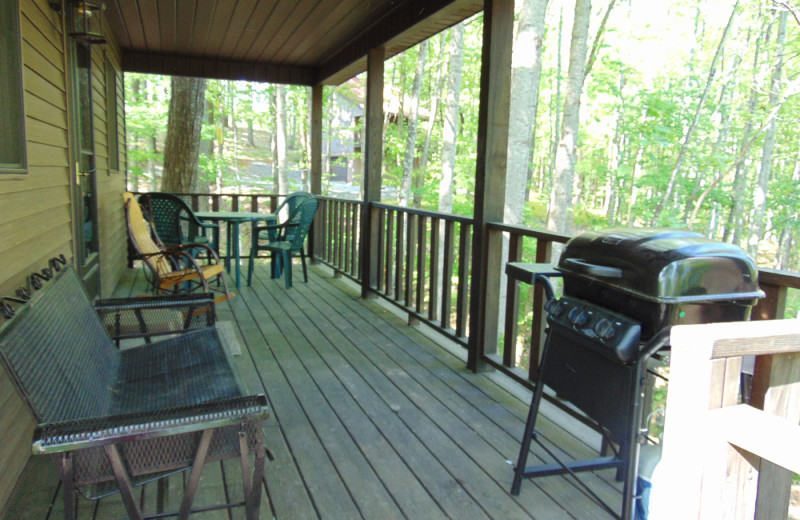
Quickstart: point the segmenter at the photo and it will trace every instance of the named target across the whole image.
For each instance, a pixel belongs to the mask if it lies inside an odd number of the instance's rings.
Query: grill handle
[[[580,259],[570,258],[564,261],[564,265],[573,269],[574,271],[597,277],[606,278],[621,279],[623,276],[623,270],[619,268],[593,264]]]

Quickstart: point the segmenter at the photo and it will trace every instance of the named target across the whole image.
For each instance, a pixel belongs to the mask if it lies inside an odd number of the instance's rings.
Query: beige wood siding
[[[67,104],[68,82],[61,14],[50,9],[47,0],[19,0],[28,168],[27,174],[0,177],[0,295],[10,295],[25,282],[27,275],[46,266],[49,258],[63,253],[71,262],[73,255],[69,115]],[[122,77],[119,52],[111,41],[107,46],[93,46],[93,88],[101,273],[101,295],[111,295],[126,264],[126,237],[121,195],[125,188],[125,143]],[[0,512],[13,491],[15,484],[29,457],[34,421],[4,371],[0,369],[0,469]],[[120,171],[108,172],[106,111],[106,60],[116,70],[119,155]]]

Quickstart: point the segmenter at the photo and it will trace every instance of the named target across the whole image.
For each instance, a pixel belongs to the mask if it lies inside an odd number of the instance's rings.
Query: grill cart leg
[[[515,496],[519,495],[522,480],[525,476],[526,465],[531,443],[535,430],[535,425],[544,386],[542,378],[543,368],[546,364],[547,356],[549,349],[548,342],[546,342],[543,351],[539,367],[536,386],[534,391],[524,432],[516,466],[511,490],[511,494]]]

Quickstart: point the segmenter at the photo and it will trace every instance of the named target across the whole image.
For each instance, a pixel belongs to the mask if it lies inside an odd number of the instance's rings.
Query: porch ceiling
[[[121,49],[125,71],[311,85],[321,83],[335,86],[366,69],[366,54],[369,49],[385,45],[387,59],[483,9],[482,0],[106,0],[107,26]]]

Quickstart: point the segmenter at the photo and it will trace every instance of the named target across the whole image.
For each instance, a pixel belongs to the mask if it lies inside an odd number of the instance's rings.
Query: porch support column
[[[501,280],[502,246],[502,235],[498,233],[488,233],[487,222],[502,222],[504,213],[511,69],[512,40],[514,16],[514,0],[485,0],[479,116],[478,125],[474,212],[474,226],[472,248],[468,356],[467,367],[471,370],[477,370],[481,359],[485,353],[495,353],[497,346]]]
[[[381,179],[383,144],[382,132],[384,115],[383,111],[384,67],[385,51],[383,47],[370,49],[368,55],[367,72],[365,138],[365,156],[363,180],[363,191],[364,203],[361,216],[361,230],[360,268],[362,289],[361,294],[363,298],[368,297],[370,288],[377,285],[377,253],[378,239],[377,220],[369,203],[381,201]]]
[[[311,152],[309,181],[310,185],[310,192],[315,195],[321,195],[322,177],[322,120],[323,98],[323,84],[316,84],[311,89],[311,106],[310,143]],[[315,219],[309,243],[310,248],[309,257],[313,263],[315,253],[323,250],[322,240],[324,235],[318,227],[324,224],[325,219],[318,215]],[[324,203],[320,209],[321,214],[324,210]]]

